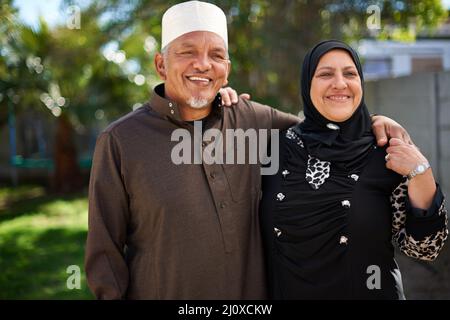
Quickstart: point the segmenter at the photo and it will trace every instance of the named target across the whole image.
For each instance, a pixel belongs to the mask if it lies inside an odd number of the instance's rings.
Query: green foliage
[[[0,299],[92,299],[93,297],[87,286],[83,269],[84,259],[84,247],[87,230],[87,202],[86,195],[80,194],[62,197],[46,196],[42,188],[34,186],[23,186],[17,189],[0,188]],[[78,265],[81,270],[81,288],[69,290],[66,284],[69,275],[66,268],[71,265]]]
[[[2,92],[12,87],[20,93],[21,107],[46,109],[43,103],[37,100],[43,93],[49,93],[51,86],[59,88],[59,94],[67,99],[62,111],[69,113],[76,127],[97,121],[94,116],[99,108],[105,114],[104,123],[108,122],[129,111],[134,104],[146,101],[152,88],[159,80],[153,69],[153,58],[158,46],[161,31],[160,22],[164,11],[171,5],[181,1],[153,0],[100,0],[96,1],[84,1],[81,14],[81,30],[72,30],[63,25],[51,30],[42,22],[37,30],[21,26],[13,19],[2,20],[0,28],[11,30],[9,39],[5,40],[5,32],[0,37],[2,43],[9,42],[8,54],[0,54],[0,83]],[[282,1],[256,0],[211,0],[223,9],[229,20],[229,46],[232,62],[231,85],[239,91],[251,93],[254,99],[291,112],[300,111],[299,86],[300,64],[307,49],[322,39],[334,38],[352,41],[365,37],[413,41],[418,31],[431,30],[448,16],[439,0],[363,0],[304,0]],[[368,10],[369,5],[377,5],[381,11],[381,30],[374,32],[367,28]],[[103,53],[107,47],[123,51],[127,57],[124,63],[108,62]],[[25,62],[28,56],[40,58],[45,70],[40,74],[34,74]],[[1,9],[6,17],[15,17],[10,0]],[[134,81],[137,73],[146,76],[146,84],[139,86]],[[8,60],[15,55],[20,58],[13,68]],[[64,0],[62,10],[78,1]]]
[[[151,89],[159,80],[153,68],[153,58],[159,47],[162,14],[171,5],[181,1],[167,0],[111,0],[83,1],[80,29],[70,29],[63,25],[51,28],[42,20],[37,28],[26,27],[18,19],[12,0],[3,0],[0,6],[0,125],[6,124],[8,104],[13,102],[16,112],[32,109],[47,114],[49,118],[56,119],[51,111],[60,108],[62,113],[66,113],[78,129],[100,121],[105,124],[130,111],[133,105],[145,102],[149,97]],[[229,20],[229,47],[232,63],[231,86],[240,92],[250,92],[253,99],[290,112],[298,113],[300,104],[299,93],[300,65],[306,50],[321,39],[334,38],[351,41],[366,37],[412,41],[420,30],[430,31],[448,17],[439,0],[374,0],[370,1],[330,0],[302,0],[280,1],[258,0],[214,0],[224,10]],[[83,265],[84,245],[86,234],[87,201],[85,195],[64,197],[46,196],[41,188],[0,189],[0,298],[44,299],[61,298],[92,299],[83,277],[81,290],[68,290],[65,286],[67,265]],[[373,33],[366,26],[368,5],[378,5],[381,10],[381,30]],[[64,0],[62,10],[78,1]],[[138,85],[142,79],[139,75],[146,77],[145,85]]]

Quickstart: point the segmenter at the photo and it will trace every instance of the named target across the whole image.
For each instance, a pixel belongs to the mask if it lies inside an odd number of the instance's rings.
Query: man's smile
[[[186,77],[189,81],[189,82],[193,83],[196,85],[205,86],[209,85],[212,81],[213,80],[207,77],[197,76],[188,76]]]

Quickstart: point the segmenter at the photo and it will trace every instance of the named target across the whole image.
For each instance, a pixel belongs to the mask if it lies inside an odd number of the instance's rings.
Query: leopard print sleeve
[[[397,243],[400,250],[406,255],[417,259],[429,261],[435,260],[443,247],[448,235],[448,220],[447,211],[445,207],[445,201],[439,186],[438,186],[435,198],[426,217],[414,215],[409,204],[407,193],[408,181],[405,177],[391,195],[392,219],[392,228],[393,240]]]

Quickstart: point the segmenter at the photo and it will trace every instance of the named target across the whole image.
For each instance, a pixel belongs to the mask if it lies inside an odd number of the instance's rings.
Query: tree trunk
[[[56,132],[55,143],[54,162],[55,166],[53,187],[55,192],[62,193],[67,193],[79,191],[82,187],[82,178],[80,169],[78,165],[77,155],[74,137],[74,130],[72,124],[64,114],[59,117]]]

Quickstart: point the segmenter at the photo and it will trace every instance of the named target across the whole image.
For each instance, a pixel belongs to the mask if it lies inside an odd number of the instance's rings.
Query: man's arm
[[[240,94],[238,98],[237,92],[231,87],[226,87],[219,90],[222,100],[222,104],[227,107],[231,107],[238,103],[238,99],[240,98],[247,106],[252,107],[256,115],[256,119],[258,123],[258,128],[269,129],[278,129],[283,130],[288,128],[302,121],[300,118],[288,113],[283,112],[266,105],[261,104],[250,100],[250,95],[246,93]]]
[[[295,115],[280,111],[272,107],[254,102],[249,102],[253,104],[256,115],[256,118],[258,122],[260,128],[277,129],[282,130],[287,129],[303,120],[296,116]]]
[[[388,139],[397,138],[408,144],[413,144],[413,143],[407,131],[397,122],[385,116],[377,115],[371,116],[372,122],[372,129],[379,146],[384,146],[388,141]],[[252,102],[254,104],[257,115],[257,119],[262,119],[263,123],[269,121],[271,124],[271,128],[283,130],[288,128],[302,121],[300,118],[288,113],[283,112],[267,106]]]
[[[393,120],[387,117],[379,115],[375,115],[371,117],[372,121],[372,129],[379,146],[384,146],[390,138],[397,138],[408,144],[413,144],[413,143],[407,131],[399,124]],[[303,120],[291,114],[280,111],[268,106],[253,102],[250,103],[256,105],[255,110],[257,114],[257,118],[261,128],[274,129],[286,129],[295,124]],[[230,87],[220,89],[223,105],[229,107],[238,103],[238,97],[237,92]],[[242,100],[248,102],[250,98],[249,94],[245,93],[238,95]]]
[[[397,138],[408,144],[413,144],[413,143],[407,131],[397,122],[385,116],[377,115],[371,116],[372,122],[372,129],[379,146],[384,146],[388,141],[388,139]],[[280,111],[265,105],[257,104],[255,106],[255,111],[259,119],[264,119],[271,122],[271,128],[283,130],[288,128],[302,121],[302,119],[291,114]]]
[[[89,188],[89,224],[87,241],[86,245],[85,266],[88,284],[97,299],[121,299],[125,297],[129,279],[128,268],[124,256],[124,247],[126,240],[127,221],[129,216],[128,207],[128,197],[121,176],[120,155],[111,133],[105,132],[98,138],[94,155]]]

